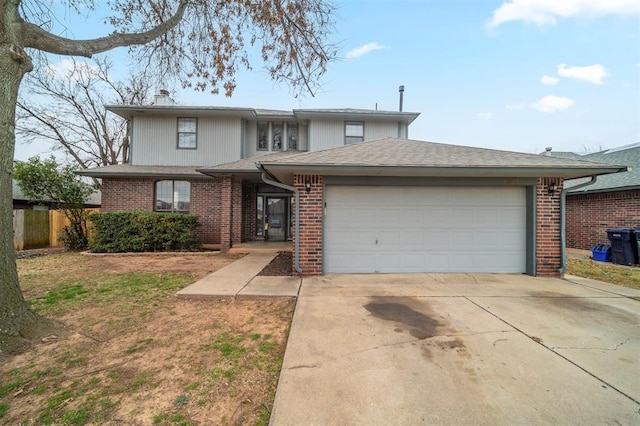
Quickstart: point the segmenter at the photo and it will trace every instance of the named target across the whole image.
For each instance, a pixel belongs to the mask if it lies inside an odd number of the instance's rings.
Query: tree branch
[[[176,11],[170,18],[151,29],[140,33],[113,33],[108,36],[95,39],[77,40],[56,36],[38,26],[28,22],[23,22],[25,35],[24,46],[51,53],[65,55],[90,57],[94,54],[104,52],[114,48],[145,44],[161,36],[177,26],[182,19],[190,0],[181,0]]]

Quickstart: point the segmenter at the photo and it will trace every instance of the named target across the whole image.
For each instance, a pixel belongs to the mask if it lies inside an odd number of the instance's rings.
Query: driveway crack
[[[632,340],[639,340],[636,338],[627,338],[626,340],[618,344],[614,348],[600,347],[570,347],[554,346],[549,349],[556,350],[593,350],[614,351],[618,350],[622,346],[628,343]]]
[[[552,347],[544,344],[542,340],[534,336],[528,334],[515,325],[510,323],[468,297],[464,296],[465,299],[482,310],[486,312],[500,321],[511,327],[518,332],[532,340],[541,346],[545,348],[586,373],[595,379],[629,399],[637,404],[640,404],[640,400],[637,399],[621,390],[615,386],[588,370],[584,367],[575,362],[563,355]],[[630,338],[615,347],[617,348],[631,340]]]

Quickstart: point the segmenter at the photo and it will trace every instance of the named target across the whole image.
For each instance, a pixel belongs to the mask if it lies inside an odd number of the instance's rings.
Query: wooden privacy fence
[[[46,247],[49,245],[50,238],[49,221],[49,211],[31,210],[13,210],[14,249],[19,250]]]
[[[59,247],[64,244],[58,237],[63,228],[70,223],[62,211],[56,210],[45,211],[33,210],[13,210],[14,250],[23,250],[46,247]],[[98,211],[101,209],[96,208],[92,209],[84,209],[88,212],[93,211]]]

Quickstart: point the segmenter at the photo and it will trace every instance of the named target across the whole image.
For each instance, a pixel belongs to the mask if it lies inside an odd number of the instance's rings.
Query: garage
[[[525,187],[439,186],[373,186],[325,185],[324,236],[324,273],[357,273],[458,272],[525,273],[527,254],[527,207]]]

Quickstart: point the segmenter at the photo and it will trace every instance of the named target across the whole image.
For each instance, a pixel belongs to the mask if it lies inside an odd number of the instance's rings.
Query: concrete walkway
[[[272,250],[268,252],[253,252],[219,270],[208,275],[196,282],[177,292],[177,296],[183,298],[232,297],[297,297],[302,278],[297,277],[277,276],[256,276],[263,269],[277,256],[278,252]]]

